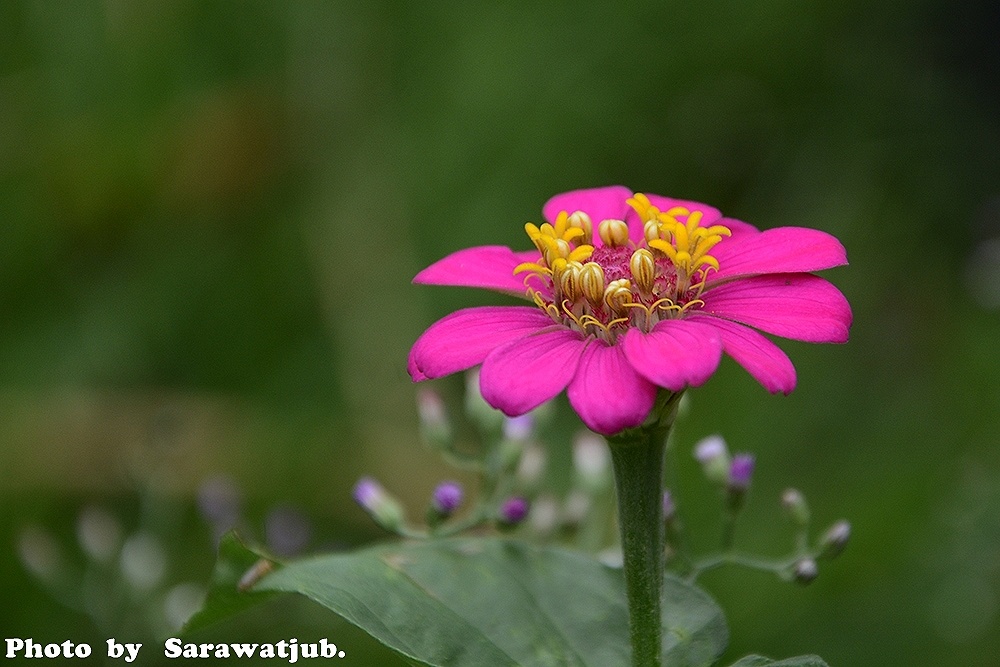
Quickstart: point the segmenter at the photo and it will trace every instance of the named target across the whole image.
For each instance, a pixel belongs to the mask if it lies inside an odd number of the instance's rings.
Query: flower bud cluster
[[[364,477],[356,483],[353,493],[355,501],[382,528],[409,539],[451,535],[489,523],[502,530],[510,530],[523,523],[528,516],[544,475],[546,463],[545,451],[536,442],[536,432],[548,419],[550,408],[543,406],[519,417],[507,417],[484,401],[479,389],[478,372],[474,370],[466,374],[465,415],[474,427],[479,443],[458,443],[455,436],[456,431],[442,397],[432,390],[424,390],[417,395],[417,411],[423,440],[456,467],[478,472],[484,491],[467,504],[465,490],[457,480],[441,481],[432,491],[425,509],[425,526],[414,526],[408,522],[404,505],[373,477]],[[585,225],[587,221],[577,217],[576,224]]]
[[[751,485],[756,458],[746,453],[731,454],[724,439],[718,435],[711,435],[695,444],[694,453],[706,479],[722,491],[726,516],[721,555],[705,559],[706,565],[694,564],[694,577],[704,570],[728,562],[739,562],[747,566],[770,571],[784,579],[806,585],[818,577],[819,561],[836,558],[844,549],[850,537],[850,524],[843,520],[835,522],[814,545],[809,540],[810,510],[803,493],[791,487],[781,493],[780,505],[793,524],[795,531],[795,544],[792,556],[775,560],[743,557],[732,551],[733,528]],[[670,518],[675,511],[672,498],[664,497],[664,513],[668,520],[668,539],[670,532]]]
[[[27,526],[19,534],[16,546],[17,555],[27,572],[41,581],[57,602],[72,601],[74,610],[84,612],[95,626],[114,626],[124,614],[136,621],[136,629],[153,634],[175,632],[200,605],[204,594],[204,588],[196,583],[171,581],[171,565],[165,536],[142,525],[129,532],[120,518],[103,506],[91,505],[80,510],[75,523],[75,543],[68,548],[57,534],[40,525]],[[113,606],[107,600],[116,600]]]
[[[742,509],[746,495],[750,487],[756,459],[750,454],[742,453],[731,455],[724,439],[718,435],[711,435],[696,443],[694,456],[702,466],[703,472],[709,481],[723,489],[729,510],[734,513]]]

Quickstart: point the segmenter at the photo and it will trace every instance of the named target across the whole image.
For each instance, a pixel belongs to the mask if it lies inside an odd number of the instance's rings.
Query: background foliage
[[[773,518],[781,488],[794,483],[810,498],[819,526],[846,515],[856,529],[850,549],[807,590],[730,569],[703,579],[726,611],[733,631],[730,655],[819,653],[833,665],[987,665],[1000,653],[1000,458],[994,417],[1000,408],[1000,155],[998,11],[990,2],[741,2],[540,3],[268,2],[6,0],[0,6],[0,524],[3,633],[46,641],[134,641],[126,625],[101,626],[52,600],[13,555],[26,526],[43,526],[61,541],[66,561],[82,559],[72,535],[80,508],[97,505],[115,512],[129,533],[141,525],[165,535],[169,579],[205,582],[213,559],[213,536],[194,510],[197,489],[220,474],[236,482],[245,500],[243,531],[263,538],[269,507],[293,507],[312,521],[311,548],[357,546],[379,536],[348,498],[354,478],[372,472],[418,509],[444,471],[416,438],[416,415],[404,361],[409,345],[429,322],[457,307],[503,299],[469,291],[410,287],[415,271],[452,250],[475,244],[525,245],[522,228],[552,193],[611,183],[706,202],[762,227],[801,225],[828,230],[846,243],[852,266],[829,273],[855,307],[852,341],[843,347],[782,343],[799,368],[800,388],[787,398],[769,396],[731,362],[693,397],[691,414],[678,428],[679,486],[692,525],[712,501],[686,451],[701,436],[720,431],[735,449],[757,453],[758,472],[740,540],[763,551],[782,551],[786,532]],[[353,664],[390,664],[369,641],[304,602],[285,600],[203,634],[202,641],[329,637],[347,650]],[[565,465],[568,437],[552,447],[553,468]],[[457,400],[460,379],[437,385]],[[716,529],[708,525],[699,539],[708,547]],[[563,404],[567,432],[575,422]]]

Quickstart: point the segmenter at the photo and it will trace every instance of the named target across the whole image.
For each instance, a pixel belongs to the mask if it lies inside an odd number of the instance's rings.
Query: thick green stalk
[[[623,562],[629,613],[629,626],[633,667],[660,667],[662,650],[662,614],[661,601],[664,565],[663,474],[666,437],[673,419],[677,395],[665,396],[647,424],[609,438],[618,502],[618,512],[623,554]]]

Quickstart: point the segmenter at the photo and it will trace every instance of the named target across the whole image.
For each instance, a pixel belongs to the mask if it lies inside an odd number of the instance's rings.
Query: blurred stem
[[[672,558],[676,559],[682,566],[686,570],[693,566],[693,560],[686,537],[682,517],[684,506],[682,504],[675,507],[675,517],[672,523],[671,529],[665,538],[674,551]],[[675,498],[679,497],[679,491],[677,449],[674,445],[671,438],[666,437],[666,454],[667,464],[665,468],[665,482]]]
[[[629,625],[633,667],[660,667],[662,657],[662,596],[664,561],[663,474],[666,438],[673,421],[678,394],[662,394],[646,424],[620,433],[609,438],[618,502],[618,512],[623,554],[623,562],[629,613]]]
[[[737,513],[728,509],[723,516],[723,521],[721,543],[721,550],[725,553],[731,552],[735,539],[735,533]]]

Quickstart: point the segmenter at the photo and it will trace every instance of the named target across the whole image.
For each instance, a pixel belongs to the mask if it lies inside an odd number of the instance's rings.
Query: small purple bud
[[[307,547],[311,537],[311,526],[306,516],[290,505],[280,505],[273,508],[267,515],[265,519],[265,541],[273,552],[279,556],[289,557],[298,554]]]
[[[755,464],[754,456],[747,454],[738,454],[733,457],[730,467],[729,476],[729,487],[734,490],[743,491],[749,488]]]
[[[527,500],[521,497],[513,496],[504,501],[499,510],[499,519],[501,523],[510,526],[520,523],[527,516],[529,508],[529,504]]]
[[[673,497],[669,490],[665,490],[663,494],[663,499],[662,504],[664,521],[669,522],[676,516],[676,506]]]
[[[450,516],[461,505],[463,498],[463,491],[461,486],[456,482],[448,481],[440,484],[435,488],[432,498],[432,504],[434,511],[443,516]]]
[[[356,484],[353,490],[353,496],[356,502],[363,508],[368,511],[374,511],[380,501],[385,495],[384,490],[378,482],[370,477],[362,477]]]
[[[356,501],[379,525],[390,531],[397,532],[403,523],[403,509],[395,498],[389,495],[377,481],[369,477],[364,477],[357,482],[353,491],[353,496]]]
[[[204,481],[200,486],[197,493],[197,505],[204,518],[214,526],[218,528],[220,533],[236,525],[239,521],[242,503],[239,489],[233,480],[229,477],[220,475],[212,477]]]

